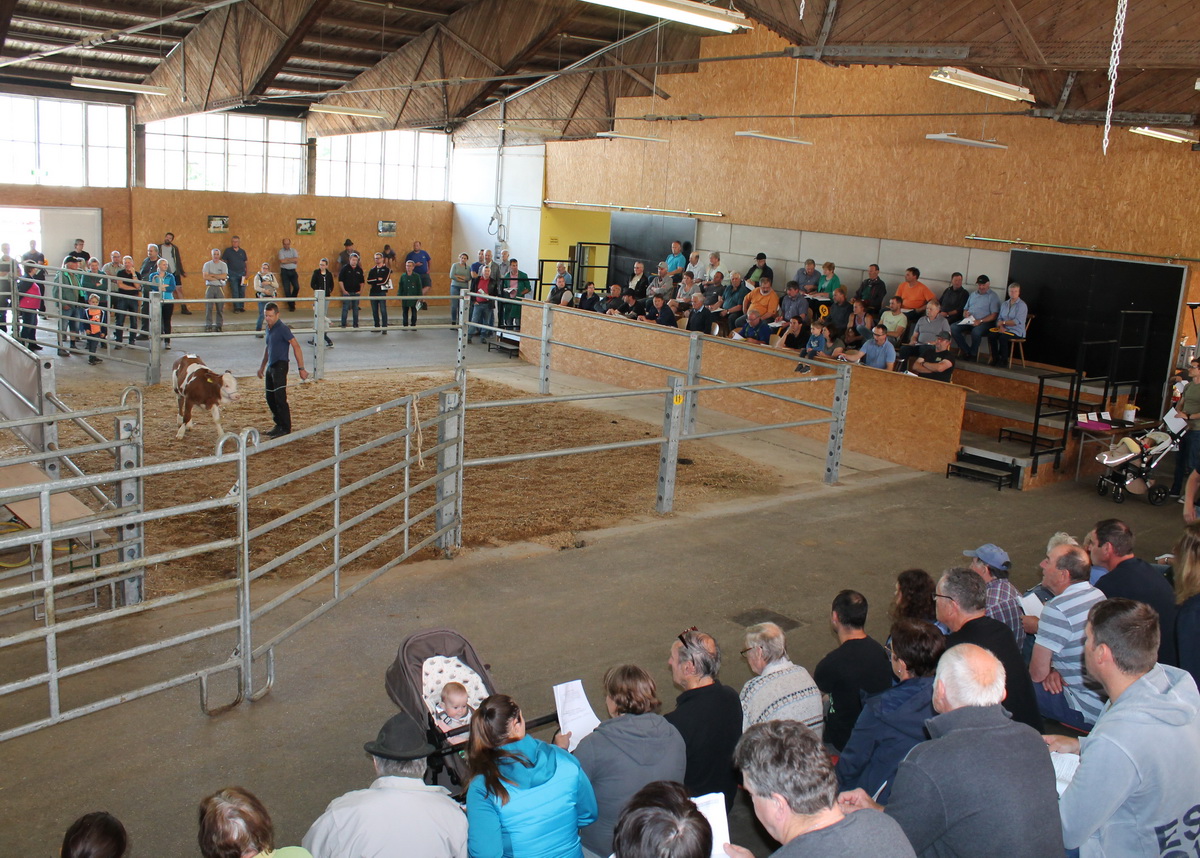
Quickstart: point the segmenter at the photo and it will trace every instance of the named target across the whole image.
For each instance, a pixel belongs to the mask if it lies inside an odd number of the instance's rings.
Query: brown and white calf
[[[236,401],[239,397],[236,379],[228,369],[222,375],[211,371],[196,354],[187,354],[176,360],[172,368],[172,386],[177,397],[178,411],[177,419],[179,426],[177,438],[182,439],[191,423],[193,407],[210,411],[219,438],[223,433],[220,418],[220,407],[222,403]]]

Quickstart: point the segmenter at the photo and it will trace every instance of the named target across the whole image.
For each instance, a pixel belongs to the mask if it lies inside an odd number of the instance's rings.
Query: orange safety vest
[[[92,335],[100,335],[102,328],[101,323],[103,316],[103,310],[98,307],[89,307],[87,313],[90,323],[88,332]]]

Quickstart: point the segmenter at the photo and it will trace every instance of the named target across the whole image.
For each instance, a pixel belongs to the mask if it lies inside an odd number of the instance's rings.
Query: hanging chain
[[[1103,153],[1107,155],[1115,99],[1118,71],[1128,5],[1128,0],[1118,0],[1116,15],[1114,24],[1113,37],[1108,74],[1109,82],[1109,90],[1103,139]]]
[[[803,21],[805,12],[806,4],[806,0],[800,0],[799,10],[798,15],[798,20]]]

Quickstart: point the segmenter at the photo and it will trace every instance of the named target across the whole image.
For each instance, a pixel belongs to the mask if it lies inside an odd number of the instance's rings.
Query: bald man
[[[899,766],[888,806],[884,809],[860,788],[840,795],[839,806],[846,812],[884,811],[900,824],[918,856],[1019,855],[1029,858],[1060,858],[1064,853],[1053,767],[1042,738],[1030,726],[1013,721],[1000,705],[1005,693],[1005,671],[999,660],[989,651],[969,643],[948,648],[938,663],[932,705],[938,714],[926,723],[931,739],[916,746]]]

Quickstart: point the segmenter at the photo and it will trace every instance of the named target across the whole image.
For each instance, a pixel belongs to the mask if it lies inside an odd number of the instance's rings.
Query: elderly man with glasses
[[[687,757],[684,785],[693,797],[721,791],[725,796],[727,809],[732,807],[738,784],[732,761],[733,752],[742,732],[742,709],[736,690],[717,681],[722,658],[720,648],[711,636],[692,627],[678,635],[672,644],[668,665],[674,684],[682,690],[674,711],[664,716],[683,736]]]
[[[745,634],[745,647],[741,653],[756,676],[743,686],[740,696],[743,712],[743,729],[757,723],[775,720],[789,720],[799,722],[820,734],[823,728],[824,718],[821,694],[810,674],[804,667],[791,662],[786,652],[784,631],[776,623],[766,622],[747,627]]]

